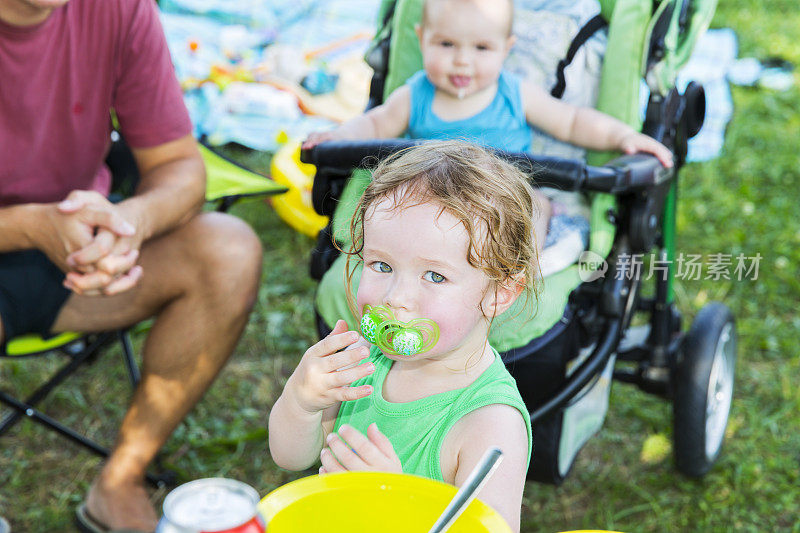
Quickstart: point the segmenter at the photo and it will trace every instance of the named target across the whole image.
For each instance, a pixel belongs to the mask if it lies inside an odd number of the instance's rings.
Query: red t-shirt
[[[55,9],[45,21],[35,26],[15,27],[0,21],[0,206],[24,203],[61,201],[72,189],[95,190],[104,194],[109,193],[110,173],[103,163],[110,144],[111,123],[109,109],[114,108],[119,119],[122,134],[130,146],[144,148],[170,141],[190,133],[191,125],[174,72],[154,2],[150,0],[72,0],[64,6]]]

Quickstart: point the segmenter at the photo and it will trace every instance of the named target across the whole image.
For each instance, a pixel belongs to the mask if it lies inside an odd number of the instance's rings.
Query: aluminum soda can
[[[257,491],[245,483],[225,478],[207,478],[189,482],[175,488],[166,496],[163,506],[163,516],[156,529],[156,533],[266,533],[265,522],[257,510],[259,499]]]

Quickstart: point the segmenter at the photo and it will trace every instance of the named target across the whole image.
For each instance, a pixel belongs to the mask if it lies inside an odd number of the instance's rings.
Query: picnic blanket
[[[291,137],[302,138],[312,131],[328,128],[363,111],[366,103],[371,71],[362,58],[374,30],[379,1],[375,0],[242,0],[235,2],[220,0],[161,0],[161,18],[177,75],[184,89],[185,99],[198,137],[204,137],[212,144],[219,145],[234,142],[259,150],[272,152],[276,149],[279,132],[285,132]]]

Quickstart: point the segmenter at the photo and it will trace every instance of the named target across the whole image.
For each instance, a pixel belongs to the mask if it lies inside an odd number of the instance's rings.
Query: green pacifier
[[[362,333],[366,340],[378,347],[387,355],[411,356],[429,351],[439,339],[439,327],[432,319],[418,318],[405,323],[396,319],[391,311],[387,307],[365,305],[363,311],[360,324]]]

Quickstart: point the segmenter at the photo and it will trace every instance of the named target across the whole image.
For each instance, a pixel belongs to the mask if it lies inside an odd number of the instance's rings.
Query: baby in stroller
[[[603,113],[587,107],[577,107],[553,97],[536,84],[520,80],[502,67],[514,43],[512,32],[513,0],[425,0],[421,21],[417,29],[424,68],[391,94],[384,103],[349,121],[334,130],[310,134],[304,145],[306,149],[325,141],[400,137],[405,134],[412,138],[437,139],[461,139],[511,152],[530,152],[533,126],[559,140],[594,150],[617,150],[625,153],[646,152],[655,155],[664,166],[672,167],[672,152],[658,141]],[[534,222],[537,250],[541,252],[551,213],[548,198],[537,189],[536,196],[541,214]]]
[[[380,307],[408,325],[426,321],[433,332],[423,344],[408,351],[378,341],[368,349],[356,341],[359,337],[340,319],[331,334],[306,352],[269,415],[269,449],[278,466],[303,470],[321,457],[323,473],[350,470],[402,471],[461,486],[486,449],[497,445],[505,458],[478,496],[497,510],[516,532],[519,528],[522,494],[532,447],[532,432],[527,409],[514,381],[487,337],[492,322],[512,305],[523,291],[532,292],[534,272],[530,266],[535,252],[531,234],[533,212],[532,189],[522,171],[476,146],[456,141],[443,141],[403,151],[378,165],[351,222],[351,236],[356,244],[350,256],[364,265],[354,305],[360,309]],[[405,328],[388,330],[397,341]],[[367,338],[371,337],[362,321],[362,330]]]

